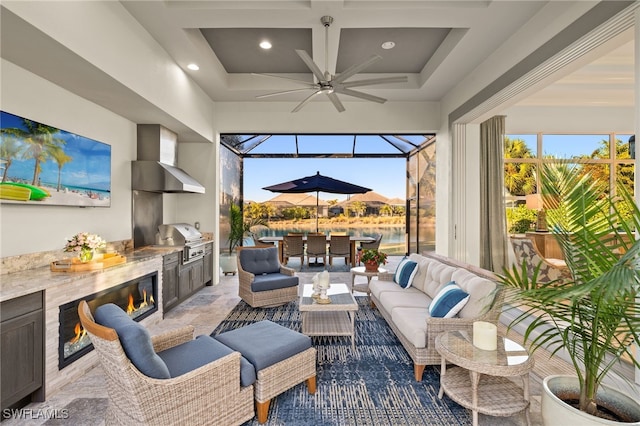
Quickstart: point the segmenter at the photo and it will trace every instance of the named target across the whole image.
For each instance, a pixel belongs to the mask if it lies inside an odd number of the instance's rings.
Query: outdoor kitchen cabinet
[[[204,267],[204,278],[203,280],[205,285],[212,285],[213,273],[213,242],[205,244],[205,255],[203,259]]]
[[[181,301],[187,298],[197,291],[204,287],[204,269],[203,258],[181,266],[179,274],[179,287],[178,292],[179,300]]]
[[[0,303],[0,348],[1,406],[2,410],[26,405],[29,401],[44,401],[44,333],[43,292],[38,292]]]
[[[162,284],[163,306],[163,312],[166,312],[176,305],[179,300],[179,294],[178,290],[179,284],[179,271],[181,252],[176,252],[163,256],[163,275]]]

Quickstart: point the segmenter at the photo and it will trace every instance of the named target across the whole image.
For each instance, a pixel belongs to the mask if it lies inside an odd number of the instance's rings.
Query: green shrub
[[[530,230],[531,224],[536,222],[537,214],[535,210],[529,209],[523,204],[521,204],[514,208],[507,208],[506,213],[507,225],[509,233],[524,233]]]

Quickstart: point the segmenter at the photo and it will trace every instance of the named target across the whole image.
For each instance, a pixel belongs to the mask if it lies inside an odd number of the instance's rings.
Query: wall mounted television
[[[52,205],[94,207],[110,207],[111,199],[111,146],[64,130],[5,112],[0,110],[0,203],[7,204],[34,205]]]

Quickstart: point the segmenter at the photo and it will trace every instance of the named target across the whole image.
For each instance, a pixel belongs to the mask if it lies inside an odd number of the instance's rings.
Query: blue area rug
[[[366,297],[357,297],[359,308],[356,318],[356,353],[352,352],[350,337],[313,337],[313,343],[317,350],[317,392],[310,396],[304,383],[279,395],[271,402],[267,425],[472,425],[470,412],[446,397],[441,400],[437,397],[439,386],[439,369],[427,366],[422,382],[415,382],[412,361],[382,317],[375,308],[370,308]],[[301,316],[295,301],[277,308],[255,309],[241,301],[221,324],[213,331],[212,335],[244,326],[251,323],[267,319],[297,331],[301,329]],[[244,425],[259,425],[255,418]]]

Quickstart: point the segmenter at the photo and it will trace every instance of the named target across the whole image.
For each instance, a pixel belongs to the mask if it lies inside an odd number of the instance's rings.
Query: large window
[[[505,137],[504,154],[505,199],[507,208],[507,223],[512,233],[514,222],[524,217],[535,216],[534,212],[525,210],[527,195],[536,194],[540,186],[538,171],[542,164],[551,162],[580,163],[580,168],[600,179],[609,180],[609,192],[614,193],[617,185],[622,184],[633,194],[635,163],[629,152],[629,134],[550,134],[538,133],[536,134],[510,134]]]

